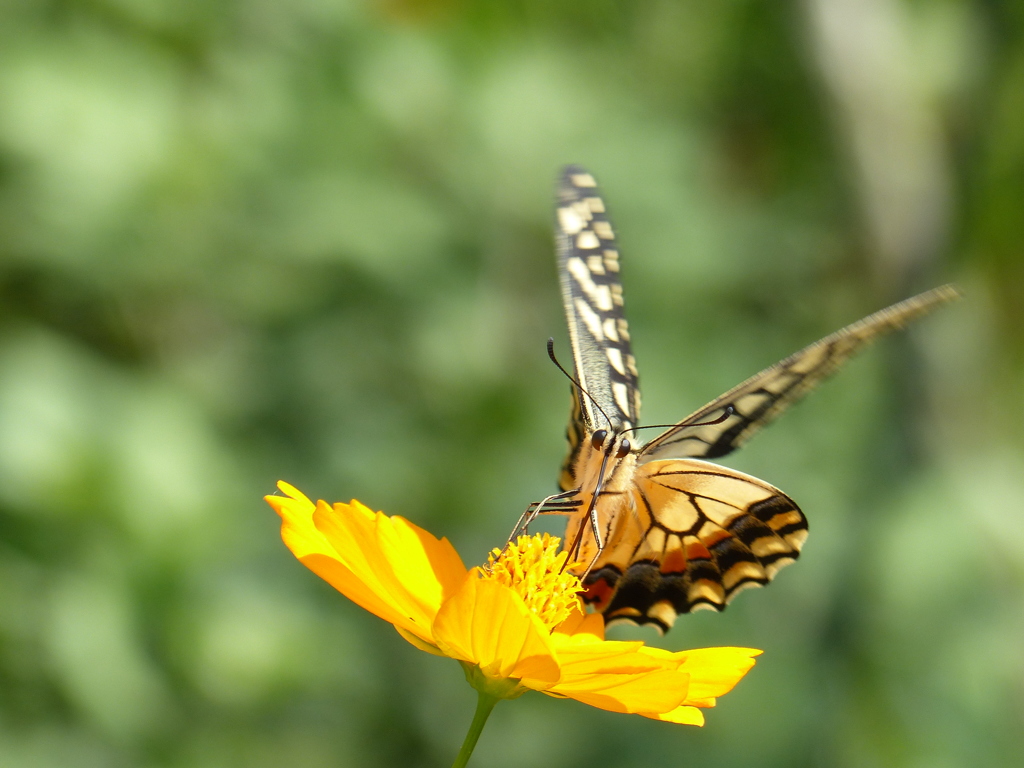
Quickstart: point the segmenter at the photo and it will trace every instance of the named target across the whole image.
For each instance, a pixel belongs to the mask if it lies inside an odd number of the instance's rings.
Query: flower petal
[[[653,719],[680,724],[703,726],[705,723],[705,718],[701,710],[693,706],[681,706],[666,713],[659,714],[643,713],[638,713],[644,716]]]
[[[570,697],[587,704],[611,711],[634,713],[665,713],[678,708],[686,698],[689,686],[689,674],[680,670],[681,660],[646,654],[641,642],[588,641],[580,642],[570,638],[556,640],[556,648],[563,673],[557,684],[547,689],[546,693]]]
[[[674,710],[685,697],[690,676],[677,670],[662,669],[658,670],[610,673],[563,681],[543,692],[572,698],[589,705],[614,712],[648,714],[654,712]]]
[[[449,656],[476,664],[489,677],[522,679],[525,685],[551,684],[559,679],[559,668],[545,627],[527,608],[521,597],[507,587],[493,580],[481,579],[475,569],[469,572],[459,590],[443,604],[432,626],[433,637],[439,648]]]
[[[578,606],[554,631],[557,635],[570,637],[577,641],[604,641],[604,623],[603,616],[598,613],[586,613]]]
[[[392,623],[407,623],[407,618],[386,595],[382,596],[371,589],[344,564],[331,544],[313,524],[314,505],[309,499],[288,484],[281,482],[278,486],[291,497],[267,496],[266,500],[282,518],[282,539],[300,562],[358,605]]]
[[[304,494],[285,482],[279,481],[278,486],[287,496],[270,495],[263,497],[282,519],[282,537],[289,548],[298,559],[310,554],[315,553],[336,557],[336,553],[320,532],[312,524],[312,515],[315,508],[313,504]]]
[[[313,516],[313,523],[331,544],[343,563],[378,594],[387,596],[418,626],[427,631],[443,601],[457,589],[466,571],[457,553],[446,539],[439,540],[401,517],[389,517],[381,513],[375,513],[355,500],[349,505],[339,503],[331,507],[320,501]]]
[[[400,627],[396,626],[396,630],[402,638],[417,648],[433,655],[446,657],[446,654],[440,650],[437,646]]]
[[[693,706],[708,707],[715,707],[715,698],[729,692],[755,664],[754,658],[763,652],[756,649],[733,647],[719,647],[689,650],[673,653],[656,648],[644,647],[643,652],[649,655],[662,657],[669,655],[682,661],[680,670],[691,674],[690,687],[685,703]]]
[[[269,495],[266,499],[282,518],[282,538],[300,561],[360,606],[427,642],[431,642],[430,626],[443,599],[457,588],[466,569],[448,540],[439,540],[405,520],[373,512],[358,502],[330,506],[321,501],[315,507],[308,498],[286,483],[278,483],[289,498]]]

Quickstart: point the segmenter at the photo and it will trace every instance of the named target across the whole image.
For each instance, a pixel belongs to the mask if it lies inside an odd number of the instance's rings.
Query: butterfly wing
[[[634,478],[631,509],[620,509],[608,545],[585,580],[585,600],[604,613],[606,623],[623,622],[652,625],[663,632],[669,630],[678,614],[703,609],[722,610],[741,589],[767,584],[782,567],[796,560],[807,534],[807,519],[791,499],[773,486],[737,471],[699,460],[654,461],[638,466]]]
[[[870,342],[881,335],[900,328],[959,295],[954,287],[946,285],[895,304],[846,327],[805,348],[757,374],[703,407],[644,446],[640,461],[672,457],[717,458],[730,453],[835,371],[844,362]],[[730,405],[734,411],[718,423],[708,424],[722,417]]]
[[[695,459],[727,455],[839,367],[847,359],[875,337],[904,325],[958,295],[949,285],[889,307],[831,335],[767,369],[697,411],[635,453],[608,465],[609,475],[601,488],[583,478],[580,457],[595,429],[625,430],[638,424],[640,401],[636,370],[623,311],[617,247],[604,204],[592,176],[580,167],[568,166],[560,176],[555,234],[560,280],[577,379],[591,397],[585,397],[573,386],[573,407],[568,430],[569,449],[559,483],[567,491],[583,486],[583,497],[601,491],[595,513],[605,544],[585,579],[585,599],[605,615],[606,622],[629,621],[668,630],[678,614],[704,608],[722,610],[743,587],[766,585],[783,566],[796,559],[807,534],[807,520],[794,502],[773,486],[734,470]],[[566,539],[571,542],[587,521],[585,502],[568,521]],[[580,553],[595,544],[583,538]]]
[[[564,491],[576,487],[580,482],[574,475],[580,444],[600,425],[614,430],[637,425],[640,403],[635,361],[631,351],[628,327],[624,315],[618,250],[603,200],[592,176],[579,166],[566,166],[559,179],[555,234],[559,276],[577,379],[601,409],[573,388],[573,406],[568,429],[569,452],[563,464],[560,484]]]

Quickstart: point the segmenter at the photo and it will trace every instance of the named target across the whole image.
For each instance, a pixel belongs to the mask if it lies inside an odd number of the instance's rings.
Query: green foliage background
[[[550,493],[562,454],[568,387],[543,353],[549,334],[567,355],[551,248],[552,184],[561,163],[585,163],[603,184],[621,242],[627,303],[650,423],[671,421],[798,347],[913,291],[954,279],[968,298],[868,353],[728,463],[778,484],[801,503],[812,524],[805,556],[769,589],[745,594],[724,614],[682,617],[664,646],[749,645],[766,649],[756,668],[699,729],[670,726],[532,695],[497,708],[477,751],[477,766],[909,766],[1017,766],[1024,751],[1024,337],[1024,7],[1010,0],[803,0],[792,2],[665,0],[429,0],[41,0],[0,4],[0,767],[440,766],[451,763],[475,703],[456,663],[422,654],[305,571],[279,542],[276,518],[260,499],[280,477],[326,500],[358,499],[451,538],[469,563],[481,561],[529,501]]]

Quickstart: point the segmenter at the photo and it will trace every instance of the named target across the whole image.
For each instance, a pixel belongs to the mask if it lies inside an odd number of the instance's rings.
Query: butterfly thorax
[[[579,490],[575,498],[580,502],[575,513],[569,517],[563,546],[570,550],[578,540],[578,553],[576,559],[581,565],[577,570],[582,573],[595,558],[600,548],[591,524],[589,512],[592,508],[596,514],[597,526],[602,544],[606,543],[622,514],[629,514],[634,505],[632,493],[632,480],[637,464],[637,453],[631,449],[628,439],[623,434],[599,430],[581,443],[573,469],[573,476],[578,480]]]

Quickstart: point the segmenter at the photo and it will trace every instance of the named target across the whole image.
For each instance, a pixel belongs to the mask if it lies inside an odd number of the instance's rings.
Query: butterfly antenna
[[[683,426],[692,427],[698,427],[716,425],[722,423],[730,417],[736,412],[734,406],[730,404],[726,406],[722,415],[715,419],[704,422],[697,422],[689,424],[682,424],[678,423],[672,424],[648,425],[633,427],[622,431],[623,434],[641,429],[654,428],[667,428]]]
[[[607,414],[593,396],[571,375],[566,370],[559,362],[555,355],[553,347],[553,338],[549,338],[547,342],[547,349],[548,355],[551,360],[556,366],[570,381],[579,391],[586,395],[598,410],[604,417],[608,423],[609,428],[613,428],[612,422]]]

